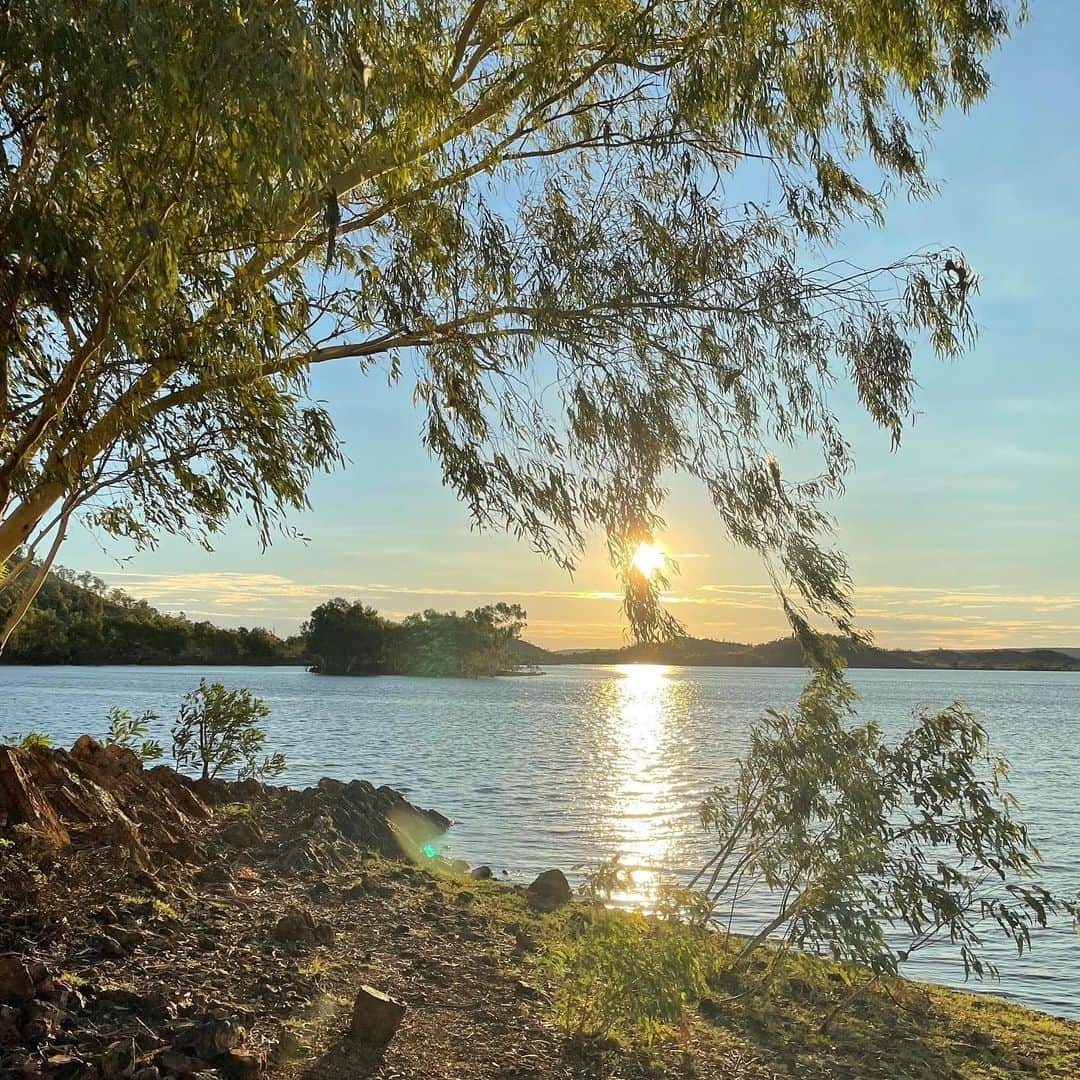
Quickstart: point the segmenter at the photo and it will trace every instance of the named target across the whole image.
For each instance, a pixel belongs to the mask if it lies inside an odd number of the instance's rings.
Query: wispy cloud
[[[533,613],[529,633],[536,640],[562,646],[574,643],[619,643],[625,639],[625,627],[614,613],[621,596],[617,590],[581,589],[475,589],[386,582],[300,582],[279,574],[230,572],[157,573],[110,570],[99,575],[164,609],[232,624],[257,621],[297,625],[314,605],[334,595],[366,599],[393,619],[440,599],[470,605],[502,600],[525,603]],[[1014,644],[1026,646],[1080,643],[1080,593],[1008,592],[993,586],[921,586],[880,583],[856,588],[856,615],[861,626],[874,632],[880,644],[908,647]],[[787,631],[772,587],[766,584],[709,583],[663,597],[677,611],[692,633],[760,641]],[[605,604],[611,619],[591,618],[589,604]]]

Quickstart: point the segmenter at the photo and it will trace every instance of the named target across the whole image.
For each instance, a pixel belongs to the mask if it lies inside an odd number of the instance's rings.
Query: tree
[[[203,678],[196,689],[185,695],[172,731],[172,753],[178,769],[192,765],[199,769],[203,780],[214,779],[225,769],[238,765],[238,779],[278,776],[285,769],[285,758],[279,753],[261,757],[265,742],[265,731],[257,724],[269,714],[268,706],[246,688],[229,689],[220,683],[208,684]]]
[[[316,607],[301,628],[307,654],[313,659],[313,670],[328,675],[395,673],[408,675],[473,677],[496,674],[517,665],[508,648],[526,626],[526,613],[519,605],[495,604],[458,614],[430,610],[406,617],[401,624],[380,617],[377,611],[361,602],[335,598]]]
[[[971,274],[958,253],[925,252],[876,268],[855,267],[824,252],[850,220],[881,221],[890,192],[927,196],[921,135],[946,108],[971,106],[989,90],[984,58],[1011,29],[1009,0],[674,0],[555,0],[540,7],[527,0],[345,2],[14,0],[0,25],[0,554],[19,597],[7,622],[18,622],[40,578],[12,556],[22,546],[47,567],[76,511],[106,534],[148,545],[164,532],[208,542],[230,514],[245,513],[265,542],[305,500],[309,478],[341,457],[328,412],[307,394],[311,367],[343,359],[407,382],[423,415],[423,438],[479,527],[505,527],[569,568],[593,526],[604,528],[616,564],[660,526],[666,474],[682,470],[701,481],[734,540],[763,554],[797,629],[815,612],[846,630],[850,616],[845,561],[827,547],[821,501],[841,490],[851,457],[830,405],[830,386],[849,379],[870,416],[897,441],[911,409],[913,342],[952,357],[970,340]],[[654,602],[662,580],[627,570],[627,615],[642,638],[673,628]],[[802,438],[821,443],[821,473],[789,481],[772,452]]]
[[[1046,926],[1050,915],[1080,915],[1078,898],[1050,893],[1038,880],[1040,857],[1026,827],[1015,815],[1016,800],[1007,792],[1008,762],[993,749],[980,719],[959,703],[938,711],[919,709],[914,726],[890,745],[874,722],[851,727],[854,693],[837,671],[820,671],[808,682],[795,712],[771,711],[751,733],[751,744],[734,783],[714,790],[703,805],[702,820],[716,834],[717,850],[691,884],[698,888],[706,915],[730,935],[733,918],[746,917],[740,903],[752,896],[754,917],[764,912],[759,928],[735,945],[739,963],[767,942],[827,953],[858,966],[872,980],[896,972],[901,962],[938,939],[946,939],[958,950],[966,975],[997,974],[984,949],[989,933],[1012,941],[1020,954],[1031,946],[1031,929]]]
[[[510,642],[519,636],[526,623],[526,613],[520,606],[499,603],[467,611],[460,615],[454,611],[444,613],[429,609],[409,616],[393,631],[391,664],[398,673],[429,676],[468,677],[491,676],[517,665],[508,651]]]
[[[358,601],[352,603],[339,597],[321,604],[312,611],[310,619],[301,626],[301,634],[305,638],[307,651],[314,661],[315,667],[322,674],[355,674],[380,672],[386,659],[387,626],[376,610]]]

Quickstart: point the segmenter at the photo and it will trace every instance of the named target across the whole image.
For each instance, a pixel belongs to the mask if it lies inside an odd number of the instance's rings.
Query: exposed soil
[[[0,1067],[13,1076],[113,1077],[234,1076],[427,1078],[592,1076],[609,1070],[592,1055],[567,1054],[564,1040],[550,1022],[544,994],[525,980],[522,967],[534,944],[527,930],[545,899],[468,876],[467,868],[431,860],[420,870],[407,859],[450,822],[432,811],[419,811],[390,789],[327,780],[303,792],[254,784],[194,783],[163,767],[144,771],[133,754],[83,738],[72,751],[0,749],[0,836],[9,839],[0,856]],[[408,1005],[404,1023],[388,1046],[365,1044],[347,1035],[353,999],[365,983]],[[644,1074],[629,1056],[624,1076]]]
[[[1070,1080],[1080,1074],[1080,1026],[996,1001],[895,980],[862,997],[826,1036],[819,1022],[848,991],[840,972],[815,958],[792,958],[763,995],[721,978],[685,1018],[676,1037],[652,1046],[574,1043],[557,1030],[536,957],[571,930],[577,911],[561,873],[549,872],[527,890],[481,879],[478,871],[423,856],[423,846],[450,823],[442,815],[413,807],[392,789],[326,780],[302,792],[256,784],[195,783],[165,768],[143,769],[133,754],[82,738],[71,751],[0,748],[0,1076],[81,1080],[159,1080],[166,1077],[419,1080],[684,1077],[702,1080],[772,1080],[779,1077],[842,1080],[1010,1080],[1026,1076]],[[388,1044],[367,1042],[351,1033],[354,1002],[364,985],[406,1006],[403,1020]]]

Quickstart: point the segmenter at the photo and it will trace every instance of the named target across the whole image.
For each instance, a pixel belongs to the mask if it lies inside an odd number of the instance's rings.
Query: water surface
[[[391,784],[422,805],[438,808],[457,822],[447,838],[448,852],[521,881],[549,866],[595,865],[617,851],[634,868],[643,895],[660,873],[684,873],[698,866],[709,849],[696,815],[702,795],[714,784],[729,779],[746,744],[748,726],[766,707],[795,701],[804,677],[796,668],[554,667],[541,677],[466,681],[394,677],[338,679],[310,675],[298,668],[39,668],[0,666],[0,733],[46,730],[63,746],[85,731],[101,734],[108,706],[154,710],[163,717],[156,735],[168,746],[168,729],[180,698],[202,676],[249,687],[269,704],[268,745],[289,759],[285,782],[301,786],[326,776]],[[985,713],[994,742],[1006,751],[1013,764],[1012,791],[1044,857],[1046,881],[1056,890],[1080,894],[1080,673],[853,670],[851,677],[861,696],[861,712],[891,732],[903,728],[918,703],[944,704],[959,698]],[[1002,972],[1001,982],[982,987],[1058,1014],[1080,1016],[1080,938],[1061,923],[1037,935],[1032,953],[1019,957],[1005,944],[991,950]],[[934,949],[907,967],[914,977],[963,986],[963,974],[947,949]]]

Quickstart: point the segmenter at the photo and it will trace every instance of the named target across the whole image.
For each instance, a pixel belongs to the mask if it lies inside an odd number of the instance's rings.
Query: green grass
[[[833,1080],[1075,1080],[1080,1076],[1080,1024],[1040,1013],[986,994],[964,993],[902,979],[885,979],[854,998],[822,1032],[822,1023],[867,974],[817,957],[794,953],[778,958],[765,951],[750,972],[737,973],[718,937],[686,929],[703,967],[708,988],[703,997],[691,995],[683,1022],[667,1026],[668,1043],[683,1047],[678,1068],[671,1066],[671,1054],[653,1054],[647,1044],[655,1033],[646,1026],[615,1032],[623,1051],[647,1055],[656,1062],[657,1075],[724,1076],[733,1059],[758,1063],[744,1075],[789,1078],[827,1077]],[[580,935],[582,915],[577,905],[546,916],[535,913],[520,895],[495,882],[475,882],[474,911],[505,932],[528,934],[536,949],[522,958],[529,976],[542,983],[556,1004],[564,989],[546,958]],[[632,970],[627,985],[634,986]]]

